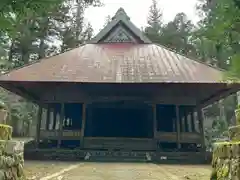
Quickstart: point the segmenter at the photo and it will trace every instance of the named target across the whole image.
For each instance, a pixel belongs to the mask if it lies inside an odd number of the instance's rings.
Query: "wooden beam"
[[[153,101],[157,104],[167,104],[172,105],[170,104],[183,105],[196,105],[197,102],[195,98],[194,97],[190,97],[176,96],[167,96],[161,95],[163,96],[159,96],[153,97]]]
[[[57,103],[65,102],[69,102],[67,103],[73,102],[71,103],[76,102],[81,103],[86,101],[89,99],[89,95],[86,93],[80,88],[64,86],[65,85],[59,85],[59,86],[54,88],[49,91],[46,92],[42,95],[41,100],[45,102],[59,102]]]
[[[94,129],[93,122],[94,124],[93,119],[93,113],[92,108],[88,108],[88,110],[86,110],[87,115],[88,114],[87,118],[88,116],[88,122],[87,122],[90,128],[87,129],[89,134],[91,135],[89,136],[91,136],[94,130],[93,127]]]
[[[180,149],[181,148],[180,139],[180,120],[179,111],[179,107],[180,106],[176,105],[176,119],[177,133],[177,148]]]
[[[40,138],[40,130],[41,126],[42,114],[42,110],[43,110],[41,106],[39,106],[38,111],[37,121],[36,128],[36,148],[40,147],[39,146]]]
[[[191,128],[191,132],[196,132],[195,125],[194,116],[194,112],[193,110],[190,114]]]
[[[184,122],[185,128],[185,132],[189,132],[189,126],[187,112],[185,108],[184,110]]]
[[[196,133],[182,132],[180,135],[180,143],[178,144],[185,143],[201,143],[201,139],[200,134]],[[159,140],[157,141],[164,142],[168,142],[177,143],[177,138],[176,140],[177,134],[176,132],[157,132],[156,140],[157,139]]]
[[[191,97],[181,97],[163,96],[165,95],[153,97],[135,96],[117,96],[109,95],[101,96],[103,95],[95,96],[90,96],[92,97],[81,95],[75,95],[75,96],[69,92],[69,94],[66,93],[61,96],[60,95],[57,97],[53,97],[55,96],[54,94],[43,97],[42,97],[41,101],[45,102],[46,103],[55,103],[62,102],[66,101],[70,103],[81,103],[88,102],[86,103],[99,102],[103,102],[122,101],[139,101],[151,103],[153,102],[157,104],[169,104],[188,105],[196,105],[196,99]]]
[[[1,82],[1,84],[0,85],[5,89],[20,96],[29,100],[39,105],[39,98],[36,99],[35,95],[33,96],[29,95],[31,94],[26,93],[26,90],[25,91],[25,92],[24,92],[13,84],[14,83],[7,83]]]
[[[86,103],[83,103],[82,106],[82,121],[81,136],[80,143],[82,149],[84,146],[84,136],[85,132],[86,118]]]
[[[227,89],[224,89],[219,91],[215,93],[211,96],[202,101],[197,103],[198,105],[199,103],[199,107],[200,105],[202,109],[203,108],[219,100],[231,95],[232,94],[237,92],[238,90],[239,92],[240,87],[239,89],[239,85],[230,85],[232,86]]]
[[[55,130],[56,130],[57,114],[57,112],[55,108],[53,112],[54,113],[53,116],[53,122],[52,129]]]
[[[60,148],[62,139],[63,127],[64,113],[64,103],[61,103],[61,106],[60,119],[59,129],[58,134],[59,132],[58,137],[58,143],[57,147]]]

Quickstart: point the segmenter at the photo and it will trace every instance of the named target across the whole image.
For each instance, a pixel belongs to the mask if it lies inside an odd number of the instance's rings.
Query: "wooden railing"
[[[185,132],[181,132],[180,135],[180,143],[200,143],[201,141],[201,135],[199,133]],[[175,132],[156,132],[155,137],[158,141],[167,142],[177,142],[177,133]]]
[[[62,132],[61,139],[64,140],[80,140],[81,136],[81,130],[63,130]],[[60,131],[58,130],[45,130],[41,129],[40,132],[40,139],[45,139],[56,140],[58,139],[60,135]]]
[[[108,148],[135,149],[150,150],[154,149],[154,142],[152,139],[136,138],[120,138],[92,137],[84,137],[84,147],[87,148]],[[47,130],[41,129],[40,132],[40,139],[44,139],[57,140],[60,136],[61,135],[61,140],[81,140],[81,130],[63,130],[62,132],[62,136],[59,130]],[[185,132],[181,132],[180,135],[180,143],[200,143],[201,141],[201,135],[198,133]],[[176,143],[177,141],[177,133],[175,132],[156,132],[155,135],[155,140],[162,142],[172,142]]]

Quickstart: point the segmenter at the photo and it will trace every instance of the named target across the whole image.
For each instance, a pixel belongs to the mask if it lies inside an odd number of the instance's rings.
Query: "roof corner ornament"
[[[120,8],[119,8],[115,15],[112,19],[113,20],[117,18],[118,17],[123,17],[127,20],[130,20],[130,18],[122,7]]]

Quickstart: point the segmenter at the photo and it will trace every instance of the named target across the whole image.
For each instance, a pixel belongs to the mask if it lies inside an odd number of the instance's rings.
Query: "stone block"
[[[0,140],[0,154],[6,154],[11,155],[23,152],[24,150],[24,142],[19,141],[15,141],[9,140],[10,141]]]
[[[8,115],[8,111],[7,111],[3,109],[1,109],[0,112],[0,123],[2,124],[6,124],[6,120]]]
[[[212,169],[211,180],[240,180],[240,141],[232,141],[230,142],[226,142],[214,143],[213,155],[212,164]]]
[[[214,143],[213,156],[216,157],[221,158],[225,158],[240,157],[240,141],[238,142],[228,142]]]
[[[240,125],[236,126],[234,126],[229,128],[229,137],[231,141],[240,141]]]
[[[7,154],[13,155],[14,154],[22,153],[24,150],[24,142],[18,141],[7,141],[5,147],[4,152]]]
[[[240,108],[235,110],[236,122],[237,125],[240,125]]]
[[[8,140],[12,139],[12,127],[4,124],[0,124],[0,140]]]
[[[23,167],[24,163],[24,142],[16,141],[9,140],[9,141],[4,140],[0,140],[0,180],[19,180],[24,179]]]

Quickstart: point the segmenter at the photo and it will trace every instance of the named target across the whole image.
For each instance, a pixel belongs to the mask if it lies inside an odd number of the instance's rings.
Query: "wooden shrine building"
[[[36,132],[36,147],[45,148],[50,146],[41,146],[41,142],[51,142],[51,147],[62,148],[77,148],[81,150],[115,150],[157,152],[172,151],[188,151],[191,146],[196,151],[205,152],[202,108],[221,98],[237,91],[237,85],[230,85],[221,82],[223,72],[200,62],[190,59],[165,48],[161,45],[153,44],[130,20],[124,10],[120,8],[107,26],[103,29],[88,43],[62,54],[47,58],[12,71],[0,76],[0,85],[4,88],[21,96],[31,100],[39,105],[38,121]]]

